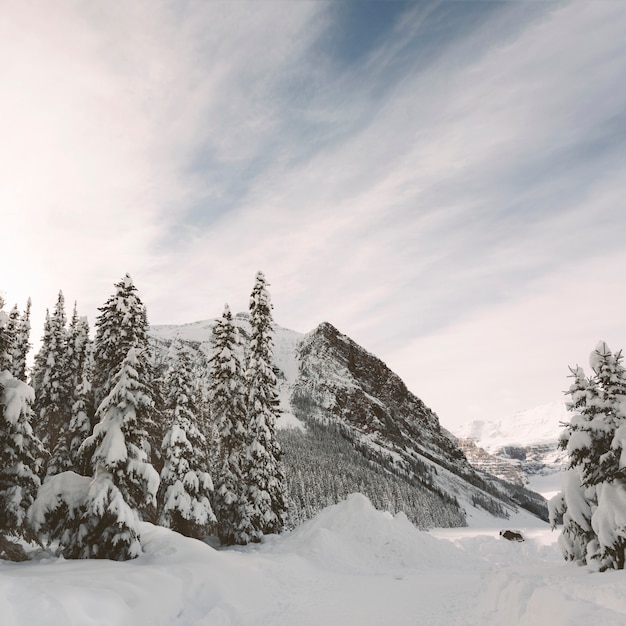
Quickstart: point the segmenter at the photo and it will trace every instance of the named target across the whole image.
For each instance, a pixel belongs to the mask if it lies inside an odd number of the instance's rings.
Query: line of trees
[[[265,277],[258,272],[250,300],[251,341],[244,342],[227,307],[214,329],[214,350],[207,365],[210,372],[208,401],[204,398],[191,355],[182,342],[175,342],[166,371],[157,368],[148,337],[147,312],[128,273],[115,287],[115,292],[99,309],[93,341],[89,338],[89,323],[74,310],[68,325],[62,292],[52,313],[46,315],[42,344],[27,382],[26,358],[29,349],[30,300],[24,313],[0,311],[0,532],[7,557],[14,547],[5,540],[11,536],[53,543],[66,558],[106,558],[123,560],[140,555],[139,520],[153,521],[192,537],[202,538],[216,531],[223,543],[244,544],[283,529],[287,510],[282,452],[274,434],[278,414],[277,383],[272,364],[272,307]]]

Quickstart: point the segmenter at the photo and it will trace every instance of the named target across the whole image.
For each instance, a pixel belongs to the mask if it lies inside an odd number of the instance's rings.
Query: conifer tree
[[[130,275],[126,274],[115,286],[116,291],[99,309],[100,313],[95,321],[96,333],[94,345],[94,365],[93,380],[96,408],[112,389],[113,383],[112,378],[118,372],[131,347],[144,354],[148,355],[148,326],[146,309],[139,297]]]
[[[5,330],[7,338],[9,344],[5,354],[5,365],[4,369],[8,369],[13,374],[14,356],[19,333],[20,321],[20,314],[17,305],[14,305],[9,314]]]
[[[31,347],[30,340],[30,332],[31,328],[30,321],[31,301],[30,297],[27,301],[26,308],[19,321],[13,347],[12,356],[12,361],[11,370],[14,377],[25,382],[27,379],[26,369],[27,365],[27,356]]]
[[[98,493],[96,498],[116,498],[117,489],[122,498],[132,510],[138,511],[144,519],[150,518],[156,506],[156,497],[159,481],[158,474],[150,462],[147,428],[154,405],[150,387],[143,382],[143,376],[148,368],[143,354],[131,347],[112,381],[113,387],[98,409],[96,416],[100,420],[94,428],[93,434],[85,440],[82,447],[93,451],[90,456],[93,476],[101,479],[102,491]]]
[[[14,344],[14,333],[12,328],[10,316],[3,310],[4,301],[1,295],[0,297],[0,371],[10,370],[12,363],[12,352]]]
[[[264,274],[258,271],[250,300],[250,313],[251,335],[247,369],[245,375],[247,391],[247,413],[248,443],[246,475],[249,502],[252,509],[252,524],[258,535],[281,532],[285,524],[287,509],[285,476],[280,446],[275,436],[275,425],[279,412],[276,377],[273,367],[272,307]]]
[[[158,467],[160,463],[160,445],[163,435],[159,417],[162,403],[152,362],[152,355],[148,338],[148,325],[146,308],[139,297],[130,275],[126,274],[122,280],[115,285],[116,292],[99,309],[100,313],[95,321],[96,333],[93,350],[93,364],[92,385],[94,397],[94,408],[97,409],[114,385],[113,376],[118,372],[130,348],[135,348],[136,354],[141,354],[141,383],[148,389],[152,402],[152,409],[143,417],[148,434],[144,442],[152,463]],[[88,457],[90,449],[84,448],[84,452]]]
[[[58,299],[52,317],[47,312],[41,349],[35,359],[35,366],[33,372],[33,385],[35,392],[35,430],[50,454],[46,470],[48,476],[71,468],[69,453],[68,431],[70,420],[70,391],[67,364],[67,335],[63,293],[59,292]]]
[[[40,484],[39,475],[43,458],[43,449],[40,442],[34,434],[31,425],[32,412],[31,407],[34,397],[33,389],[25,383],[13,377],[6,367],[0,371],[0,534],[21,536],[30,539],[31,533],[27,518],[27,512],[35,497]],[[8,317],[2,309],[2,301],[0,297],[0,361],[4,366],[8,361],[8,352],[12,345],[12,338],[8,336],[6,329]]]
[[[68,331],[67,351],[68,359],[68,371],[70,391],[71,418],[69,426],[69,452],[70,460],[74,470],[80,473],[87,471],[78,453],[83,442],[91,434],[93,418],[93,397],[91,381],[92,361],[92,345],[89,338],[89,325],[86,317],[79,317],[75,305]]]
[[[141,381],[143,366],[141,355],[132,347],[113,380],[113,389],[100,405],[97,416],[101,421],[95,426],[93,434],[84,441],[79,453],[80,457],[89,459],[91,479],[68,470],[48,477],[40,490],[31,512],[33,524],[43,538],[57,543],[59,553],[67,558],[100,558],[123,560],[134,558],[141,553],[139,530],[140,514],[144,518],[155,510],[159,478],[147,455],[145,422],[153,404],[148,388]],[[90,449],[89,456],[82,453],[83,449]]]
[[[137,511],[131,509],[116,486],[111,473],[99,465],[93,478],[79,475],[72,471],[68,471],[48,477],[40,489],[29,513],[33,527],[42,542],[48,544],[48,549],[63,557],[73,559],[104,558],[114,560],[127,560],[142,554],[139,536],[139,520]]]
[[[162,456],[164,463],[161,473],[161,481],[159,490],[160,514],[159,523],[187,536],[201,538],[208,536],[211,524],[216,520],[209,500],[213,487],[213,483],[209,472],[206,439],[198,427],[198,410],[196,394],[192,377],[192,363],[187,351],[178,343],[176,360],[167,377],[168,396],[166,400],[165,413],[169,426],[162,443]]]
[[[624,568],[626,545],[626,371],[621,364],[621,353],[612,354],[605,342],[600,342],[589,358],[594,377],[587,379],[581,368],[571,369],[574,381],[568,393],[572,397],[567,408],[574,413],[561,438],[560,446],[568,451],[570,458],[570,468],[564,482],[563,492],[551,500],[551,517],[554,524],[559,514],[563,516],[563,530],[559,541],[565,558],[581,564],[588,564],[599,570]]]
[[[245,544],[258,537],[258,533],[252,525],[251,519],[252,509],[248,501],[246,480],[248,435],[246,420],[246,401],[243,369],[240,358],[241,346],[238,332],[232,321],[232,315],[227,304],[222,315],[213,328],[213,339],[214,349],[210,359],[212,365],[209,394],[212,421],[216,424],[219,438],[218,465],[214,498],[214,508],[218,523],[218,536],[223,544]]]

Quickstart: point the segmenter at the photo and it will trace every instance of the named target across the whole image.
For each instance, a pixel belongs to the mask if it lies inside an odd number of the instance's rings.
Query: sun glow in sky
[[[626,3],[613,1],[549,2],[238,1],[232,2],[141,1],[105,2],[6,0],[0,8],[0,216],[1,289],[9,306],[33,297],[34,341],[41,336],[45,308],[52,308],[59,288],[92,322],[119,277],[130,271],[153,324],[182,323],[219,316],[226,301],[234,311],[245,310],[257,269],[269,278],[277,323],[305,333],[326,319],[386,362],[450,427],[479,417],[493,419],[558,398],[568,385],[567,365],[587,365],[587,355],[601,338],[615,350],[626,347],[626,36]]]

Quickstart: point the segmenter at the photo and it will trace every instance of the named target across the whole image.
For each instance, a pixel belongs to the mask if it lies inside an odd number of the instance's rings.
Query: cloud
[[[111,284],[127,271],[156,288],[172,257],[167,254],[177,233],[186,232],[181,223],[196,202],[212,194],[212,176],[193,171],[192,162],[201,148],[220,164],[245,161],[273,131],[274,122],[264,87],[279,80],[273,73],[283,64],[297,64],[300,47],[305,47],[314,28],[305,28],[316,7],[306,3],[286,12],[282,4],[208,3],[183,7],[164,2],[128,2],[123,12],[108,3],[58,2],[53,13],[44,9],[44,3],[27,1],[6,3],[0,34],[0,60],[4,83],[0,114],[0,133],[2,137],[0,203],[3,207],[2,264],[18,269],[5,276],[3,287],[10,299],[25,300],[30,292],[44,298],[34,307],[51,306],[60,287],[80,298],[90,314],[112,289]]]
[[[573,259],[569,267],[533,281],[531,288],[485,310],[473,313],[457,323],[417,338],[389,353],[388,363],[401,375],[409,387],[438,412],[444,426],[452,429],[474,419],[498,419],[522,410],[561,398],[569,386],[568,366],[580,365],[589,373],[588,356],[600,339],[605,340],[615,352],[624,346],[623,313],[626,303],[626,296],[620,287],[622,268],[626,262],[626,253],[618,251],[605,258],[591,260]]]
[[[0,29],[0,69],[5,77],[0,105],[0,204],[3,208],[2,264],[14,268],[2,286],[10,302],[34,295],[35,307],[52,306],[59,286],[91,317],[126,270],[133,274],[154,323],[179,323],[219,315],[226,300],[235,311],[245,308],[256,270],[263,269],[271,282],[277,322],[305,332],[326,318],[411,378],[412,358],[432,363],[440,338],[474,354],[473,337],[492,334],[516,356],[525,350],[510,329],[520,322],[517,312],[540,310],[552,329],[571,313],[571,292],[583,267],[591,263],[610,290],[616,256],[623,246],[624,144],[626,13],[621,3],[396,3],[371,39],[359,38],[359,26],[326,2],[267,2],[211,3],[127,2],[123,12],[110,3],[63,0],[46,12],[41,2],[9,2]],[[473,389],[486,389],[476,376]]]

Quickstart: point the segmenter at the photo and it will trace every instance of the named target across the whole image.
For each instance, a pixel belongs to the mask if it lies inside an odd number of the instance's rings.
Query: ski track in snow
[[[480,626],[532,625],[573,626],[594,623],[610,626],[626,624],[626,574],[622,572],[593,573],[563,561],[556,546],[557,533],[551,533],[546,525],[524,530],[527,540],[520,544],[498,538],[498,529],[443,529],[426,532],[416,530],[404,516],[376,511],[365,497],[355,493],[345,501],[324,510],[318,516],[289,533],[269,537],[261,544],[219,550],[147,523],[141,526],[145,555],[130,562],[74,561],[50,558],[26,563],[0,562],[0,601],[2,626],[170,626],[311,626],[315,625]]]

